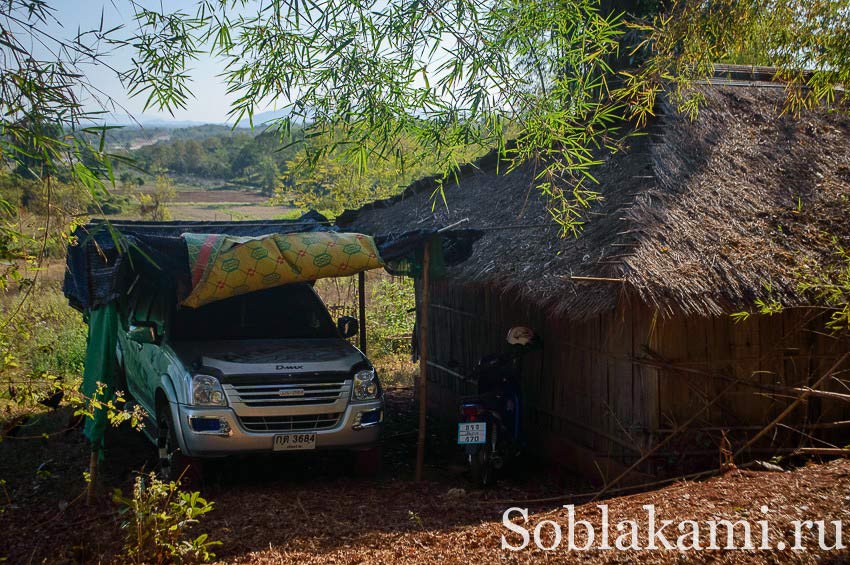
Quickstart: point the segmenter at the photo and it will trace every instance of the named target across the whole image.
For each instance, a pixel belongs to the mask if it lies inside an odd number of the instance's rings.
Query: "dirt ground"
[[[787,472],[731,471],[703,482],[680,482],[654,491],[589,502],[590,486],[570,477],[548,475],[531,464],[486,492],[470,488],[458,459],[431,437],[426,481],[418,484],[411,481],[415,447],[415,408],[409,389],[389,391],[383,473],[373,479],[353,478],[345,458],[333,453],[293,457],[255,457],[207,466],[201,494],[216,503],[215,510],[205,518],[199,529],[224,542],[216,551],[220,563],[362,563],[600,562],[633,563],[725,562],[729,563],[842,562],[850,558],[846,551],[821,551],[814,531],[805,530],[800,543],[807,550],[714,550],[681,552],[677,550],[568,550],[568,504],[576,503],[575,520],[587,520],[594,526],[597,546],[602,532],[599,504],[608,504],[610,544],[619,536],[614,524],[627,518],[637,521],[639,546],[647,546],[645,505],[654,505],[659,525],[661,520],[747,520],[757,532],[759,520],[765,521],[771,548],[783,540],[793,544],[793,520],[850,520],[850,461],[842,460],[806,465]],[[140,434],[127,430],[110,432],[95,505],[86,507],[83,495],[88,449],[78,429],[62,432],[69,414],[61,409],[33,421],[0,444],[0,546],[0,562],[5,556],[10,563],[118,562],[122,536],[110,490],[120,488],[127,492],[137,471],[150,467],[153,449]],[[562,527],[562,544],[551,552],[535,549],[534,528],[547,519]],[[502,548],[502,538],[513,547],[522,544],[522,537],[502,525],[502,514],[510,507],[529,508],[526,524],[514,510],[513,521],[530,533],[529,547],[517,552]],[[544,522],[539,531],[542,545],[554,546],[555,525]],[[577,526],[575,543],[580,546],[588,540],[583,526]],[[557,495],[565,498],[544,502],[523,502]],[[827,527],[826,542],[834,541],[834,528]],[[699,530],[703,546],[708,545],[704,530]],[[675,543],[678,530],[666,537]]]

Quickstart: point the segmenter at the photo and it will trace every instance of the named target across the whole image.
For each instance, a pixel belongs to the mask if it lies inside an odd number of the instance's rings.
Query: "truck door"
[[[145,320],[145,325],[153,328],[158,339],[156,343],[143,344],[139,356],[139,363],[141,371],[144,376],[144,393],[149,410],[155,410],[155,395],[163,373],[162,359],[164,355],[161,345],[165,330],[167,310],[165,295],[158,292],[152,299]]]
[[[134,398],[148,411],[155,409],[153,391],[150,385],[153,364],[149,361],[158,349],[158,345],[138,342],[134,340],[125,338],[122,342],[122,351],[124,356],[127,387]],[[136,329],[153,325],[161,334],[161,328],[156,328],[156,322],[151,318],[156,318],[156,297],[150,291],[140,290],[133,296],[128,323],[130,332]]]

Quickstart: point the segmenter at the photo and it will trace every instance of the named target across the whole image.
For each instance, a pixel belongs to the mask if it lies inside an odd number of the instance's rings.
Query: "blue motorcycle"
[[[471,481],[485,488],[493,483],[495,475],[512,459],[519,455],[524,447],[522,428],[521,363],[524,354],[541,344],[539,339],[530,328],[516,327],[508,332],[509,351],[501,354],[484,356],[477,364],[471,377],[477,381],[477,394],[464,398],[460,408],[457,443],[464,448]]]

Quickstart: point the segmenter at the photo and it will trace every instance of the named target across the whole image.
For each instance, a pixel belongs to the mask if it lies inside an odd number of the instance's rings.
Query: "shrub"
[[[120,507],[119,513],[123,516],[121,527],[126,531],[123,560],[139,563],[166,563],[207,562],[216,556],[210,549],[222,543],[208,539],[208,534],[202,533],[194,537],[190,532],[202,516],[212,510],[214,503],[206,500],[197,492],[188,492],[180,490],[178,483],[161,481],[153,473],[136,477],[131,498],[124,497],[120,490],[115,489],[113,499]]]

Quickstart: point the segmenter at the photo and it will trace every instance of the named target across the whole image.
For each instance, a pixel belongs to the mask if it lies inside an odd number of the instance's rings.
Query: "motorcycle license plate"
[[[486,444],[486,422],[466,422],[458,424],[458,445],[481,444]]]
[[[311,450],[316,448],[316,433],[305,433],[303,434],[283,434],[274,436],[273,451],[302,450]]]

